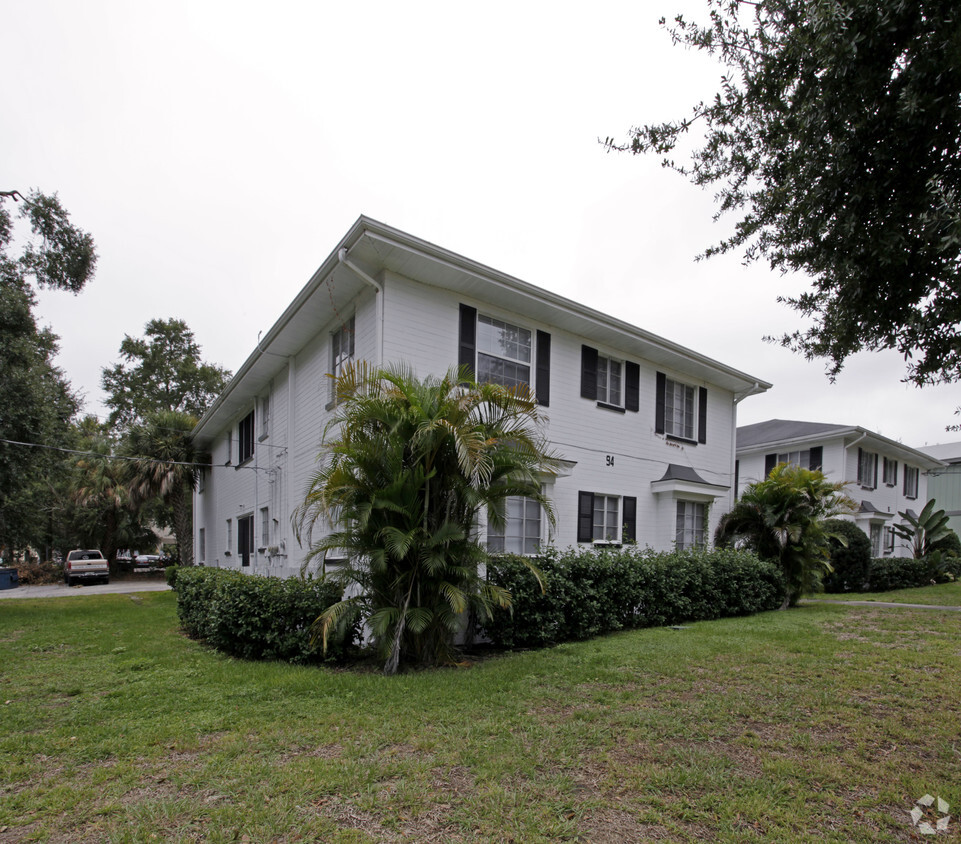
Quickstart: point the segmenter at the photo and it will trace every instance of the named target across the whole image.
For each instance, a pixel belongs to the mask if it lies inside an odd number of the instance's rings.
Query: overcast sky
[[[829,385],[823,367],[762,340],[803,326],[794,312],[775,300],[804,289],[805,279],[778,276],[762,265],[742,266],[737,255],[695,263],[696,254],[722,236],[731,222],[712,223],[713,197],[649,158],[604,153],[599,137],[625,138],[632,125],[686,115],[691,104],[714,93],[722,70],[707,57],[673,46],[657,20],[686,9],[703,20],[703,4],[689,0],[575,3],[556,2],[396,3],[97,2],[0,1],[4,33],[0,189],[57,191],[75,223],[94,234],[100,257],[97,277],[82,294],[43,293],[39,313],[61,338],[60,366],[85,397],[85,410],[104,416],[99,371],[117,360],[123,334],[140,335],[149,318],[182,318],[191,326],[207,360],[235,370],[361,213],[529,282],[615,315],[774,384],[773,390],[740,404],[739,424],[778,418],[861,425],[913,446],[961,439],[945,430],[961,400],[958,386],[918,389],[903,384],[904,364],[897,354],[861,354]]]

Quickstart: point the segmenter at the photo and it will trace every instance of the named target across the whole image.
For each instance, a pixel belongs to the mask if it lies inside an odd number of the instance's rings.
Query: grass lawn
[[[954,582],[919,588],[904,589],[886,592],[862,593],[838,593],[818,595],[817,599],[834,600],[847,600],[876,601],[947,606],[961,606],[961,581]]]
[[[471,666],[397,676],[236,661],[180,636],[171,592],[39,600],[8,600],[0,608],[0,841],[192,841],[219,842],[518,841],[919,841],[908,814],[916,799],[929,792],[961,808],[961,742],[959,730],[961,675],[961,613],[819,604],[747,618],[620,634],[589,642],[491,658]],[[947,833],[931,840],[961,840],[954,817]]]

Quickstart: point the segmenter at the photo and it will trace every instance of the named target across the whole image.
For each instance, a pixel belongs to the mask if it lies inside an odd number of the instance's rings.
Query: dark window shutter
[[[636,497],[629,497],[625,496],[622,500],[623,506],[623,532],[622,541],[636,541],[636,517],[637,501]]]
[[[663,434],[665,430],[665,407],[666,377],[665,373],[657,372],[656,377],[655,423],[655,433]]]
[[[625,410],[635,412],[639,411],[640,369],[639,364],[632,362],[625,362]]]
[[[777,457],[776,453],[774,453],[765,455],[765,479],[769,476],[771,471],[774,469],[777,463]]]
[[[877,488],[878,484],[878,465],[879,461],[877,455],[875,454],[873,463],[874,463],[873,481],[872,488]]]
[[[863,450],[859,447],[858,451],[857,470],[857,484],[864,485],[866,480],[864,477],[864,465]]]
[[[597,394],[597,372],[598,350],[582,344],[581,391],[581,397],[593,400],[596,400]]]
[[[460,319],[458,363],[459,367],[468,367],[471,379],[475,377],[476,326],[476,308],[462,304],[460,304]]]
[[[591,542],[593,539],[593,517],[594,495],[590,492],[578,492],[578,509],[577,542]]]
[[[698,426],[697,439],[698,443],[703,444],[707,442],[707,401],[708,392],[706,388],[700,386],[699,390],[698,409]]]
[[[737,501],[738,497],[739,483],[739,460],[736,459],[734,466],[734,501]]]
[[[823,453],[823,447],[818,446],[810,449],[809,460],[809,469],[813,471],[822,469]]]
[[[549,406],[550,392],[550,367],[551,335],[547,332],[537,330],[536,335],[536,398],[538,403],[545,407]]]

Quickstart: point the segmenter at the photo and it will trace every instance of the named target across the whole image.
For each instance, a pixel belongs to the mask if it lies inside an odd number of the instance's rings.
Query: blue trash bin
[[[15,588],[19,586],[19,581],[18,570],[15,568],[4,568],[0,567],[0,590]]]

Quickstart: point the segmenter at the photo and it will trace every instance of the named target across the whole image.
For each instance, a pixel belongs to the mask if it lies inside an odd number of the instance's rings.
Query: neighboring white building
[[[762,480],[777,463],[785,462],[823,471],[829,480],[848,483],[847,493],[858,505],[859,509],[851,518],[870,537],[874,556],[911,556],[908,548],[894,534],[892,526],[903,521],[897,514],[906,511],[915,516],[928,500],[928,472],[946,465],[929,455],[858,426],[850,426],[774,419],[737,428],[737,488],[739,496],[748,484]]]
[[[348,361],[363,359],[374,365],[404,362],[420,377],[467,363],[482,380],[531,385],[543,410],[551,446],[564,459],[564,470],[545,480],[558,520],[552,537],[538,507],[515,501],[504,536],[489,536],[492,547],[529,553],[537,546],[630,541],[660,549],[709,541],[718,518],[732,505],[737,402],[769,388],[769,384],[639,328],[536,287],[367,218],[361,216],[266,335],[195,428],[194,443],[211,454],[211,465],[194,497],[195,557],[199,563],[282,575],[298,571],[306,553],[295,541],[289,517],[303,498],[323,450],[322,435],[332,409],[330,377]]]
[[[943,468],[939,467],[930,473],[928,481],[928,493],[930,498],[935,498],[938,509],[944,509],[949,518],[949,526],[961,537],[961,442],[955,442],[921,447],[917,450],[945,463]]]

